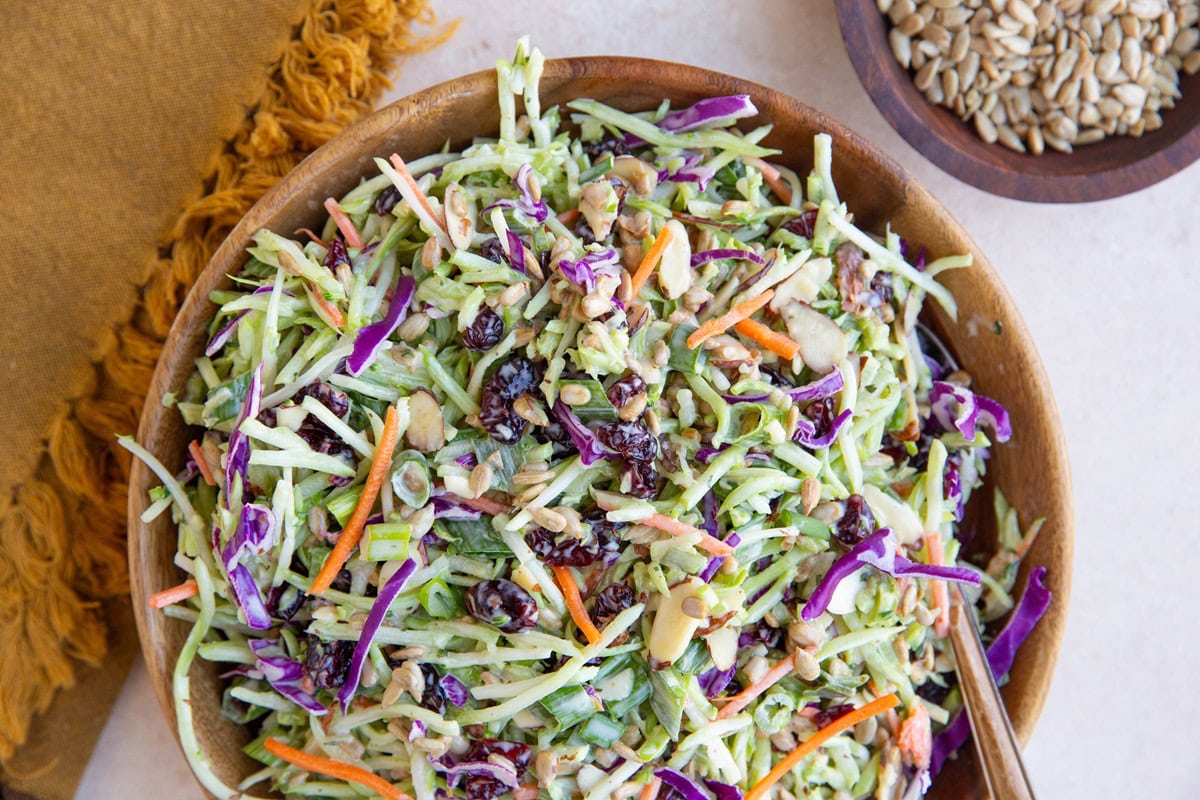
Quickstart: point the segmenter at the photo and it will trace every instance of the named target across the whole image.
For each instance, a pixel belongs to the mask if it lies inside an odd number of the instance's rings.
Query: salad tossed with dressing
[[[1011,435],[1004,408],[970,388],[970,378],[917,320],[927,298],[956,313],[940,273],[970,266],[969,255],[927,261],[893,231],[863,231],[836,192],[830,136],[815,137],[813,171],[804,176],[770,160],[769,126],[746,127],[757,113],[750,96],[722,97],[632,115],[585,98],[543,110],[537,92],[543,56],[522,39],[513,62],[498,63],[500,136],[406,162],[394,154],[344,197],[328,199],[325,226],[288,235],[261,229],[232,288],[215,292],[209,344],[185,387],[163,399],[197,430],[184,473],[175,475],[130,438],[121,441],[162,479],[143,520],[170,512],[179,530],[177,564],[187,579],[149,602],[193,626],[173,675],[180,740],[198,778],[218,798],[249,797],[255,786],[293,796],[489,800],[763,800],[922,797],[943,761],[968,738],[947,637],[951,584],[962,584],[984,623],[1012,614],[988,652],[998,678],[1051,599],[1035,569],[1019,603],[1012,599],[1018,563],[1034,536],[996,491],[999,551],[983,566],[961,561],[958,523],[985,470],[989,447]],[[237,786],[224,785],[195,737],[188,674],[196,657],[223,665],[223,714],[255,732],[245,752],[263,766]]]

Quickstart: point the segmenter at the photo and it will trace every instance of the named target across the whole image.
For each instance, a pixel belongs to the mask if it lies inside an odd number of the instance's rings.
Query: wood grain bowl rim
[[[804,145],[791,148],[779,160],[811,165],[811,134],[822,130],[834,136],[834,176],[845,197],[853,196],[860,219],[892,219],[904,231],[903,219],[928,227],[924,238],[933,253],[971,251],[977,263],[973,270],[950,273],[946,282],[964,309],[963,334],[949,337],[950,347],[984,348],[995,362],[1018,377],[1001,392],[982,386],[1013,409],[1029,408],[1028,419],[1016,419],[1018,444],[1024,436],[1033,451],[1020,451],[1041,471],[1029,502],[1051,516],[1022,572],[1021,581],[1034,561],[1055,567],[1048,579],[1056,598],[1014,668],[1006,694],[1017,735],[1026,742],[1044,703],[1061,643],[1069,596],[1073,514],[1065,441],[1050,386],[1029,333],[993,268],[951,215],[896,163],[842,124],[784,94],[756,84],[697,67],[627,57],[581,57],[547,61],[541,85],[545,106],[573,97],[590,96],[629,108],[652,108],[663,96],[687,103],[705,96],[745,93],[753,97],[761,112],[754,125],[768,119],[779,123],[771,138],[803,137]],[[390,104],[356,123],[308,157],[254,205],[215,253],[181,307],[153,376],[138,429],[138,440],[173,470],[181,466],[186,429],[175,410],[162,407],[163,393],[181,387],[205,342],[204,324],[213,313],[207,296],[242,265],[251,235],[264,225],[291,229],[286,220],[311,225],[323,217],[322,198],[347,192],[370,167],[366,154],[385,155],[395,149],[412,159],[417,140],[442,141],[448,133],[431,127],[478,106],[464,137],[495,134],[495,72],[484,71],[445,82]],[[147,607],[146,596],[180,581],[172,562],[176,533],[169,519],[140,522],[155,476],[137,459],[131,470],[129,497],[131,595],[144,658],[163,713],[178,741],[171,691],[171,671],[188,626]],[[243,732],[200,701],[203,693],[193,691],[198,734],[215,762],[230,759],[220,767],[234,775],[240,755],[229,741]],[[979,783],[970,754],[949,765],[934,790],[934,797],[968,796]],[[995,453],[993,471],[1019,469],[1016,449]],[[215,686],[216,667],[193,665],[192,682]],[[984,323],[1002,328],[1004,336],[975,335]],[[944,333],[951,328],[950,320],[934,311],[932,323]]]
[[[1163,127],[1138,138],[1126,136],[1108,138],[1066,154],[1049,149],[1041,156],[1017,153],[999,144],[987,144],[952,112],[929,102],[913,83],[912,75],[897,62],[888,43],[888,21],[878,10],[875,0],[835,0],[841,35],[858,78],[881,115],[913,148],[946,172],[967,183],[994,194],[1018,200],[1054,203],[1091,202],[1114,198],[1144,189],[1177,173],[1200,158],[1200,75],[1180,75],[1182,96],[1175,108],[1163,112]]]

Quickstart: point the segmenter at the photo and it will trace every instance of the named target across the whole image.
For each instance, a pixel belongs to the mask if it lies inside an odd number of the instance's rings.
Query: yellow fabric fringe
[[[107,631],[99,601],[129,591],[125,548],[128,454],[115,444],[115,433],[134,431],[159,352],[182,300],[213,252],[251,205],[304,157],[368,111],[389,83],[386,73],[398,58],[429,49],[452,35],[454,26],[425,39],[411,33],[412,24],[435,22],[426,0],[311,0],[292,38],[271,70],[262,97],[234,137],[222,147],[204,173],[203,195],[188,205],[160,249],[162,257],[149,268],[140,298],[129,319],[108,335],[90,385],[54,422],[48,432],[48,449],[35,477],[22,484],[0,519],[0,741],[0,763],[9,758],[26,737],[31,719],[49,706],[56,690],[74,684],[76,663],[97,664],[105,654]]]

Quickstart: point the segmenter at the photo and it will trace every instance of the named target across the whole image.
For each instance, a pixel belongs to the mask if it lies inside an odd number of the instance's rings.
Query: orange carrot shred
[[[305,287],[306,293],[312,303],[317,308],[319,315],[323,314],[327,321],[332,327],[341,328],[346,324],[344,316],[336,304],[330,302],[321,294],[321,290],[306,282]]]
[[[774,290],[769,289],[761,294],[737,304],[725,314],[707,321],[689,335],[686,341],[688,348],[695,348],[708,339],[724,332],[729,328],[741,321],[747,319],[754,313],[770,302],[774,295]]]
[[[382,434],[377,443],[371,467],[361,495],[351,516],[314,580],[309,594],[320,594],[328,589],[360,540],[367,520],[384,481],[398,439],[399,427],[399,415],[394,406],[389,405]]]
[[[152,594],[148,596],[148,604],[151,608],[160,609],[182,601],[198,593],[198,583],[193,579],[189,578],[181,584]]]
[[[1014,552],[1015,557],[1019,560],[1024,558],[1024,557],[1035,542],[1041,529],[1042,525],[1035,525],[1022,540]]]
[[[639,794],[638,800],[655,800],[661,788],[661,779],[655,777],[650,782],[645,785]]]
[[[733,326],[735,330],[767,348],[781,357],[789,360],[795,358],[799,351],[799,344],[786,335],[779,333],[752,319],[744,319]]]
[[[556,215],[556,219],[565,225],[571,225],[577,220],[580,214],[578,208],[574,208],[560,213]]]
[[[791,673],[795,667],[795,653],[793,652],[778,662],[772,667],[759,679],[733,697],[728,703],[724,705],[716,715],[716,719],[726,719],[738,713],[757,697],[773,685]]]
[[[734,551],[733,547],[700,529],[661,514],[654,514],[637,522],[677,536],[700,534],[700,540],[696,545],[713,555],[724,556],[731,555]]]
[[[324,207],[342,234],[348,246],[362,250],[364,243],[360,234],[350,218],[340,207],[335,198],[329,197],[324,202]]]
[[[946,583],[940,580],[930,581],[931,603],[932,607],[937,613],[933,627],[936,636],[943,638],[949,635],[949,595]],[[944,566],[944,555],[939,531],[927,531],[925,538],[929,564],[933,566]]]
[[[215,486],[216,482],[215,477],[209,464],[203,453],[202,448],[196,440],[192,440],[188,446],[188,450],[205,482],[210,486]]]
[[[928,711],[923,703],[917,702],[912,705],[906,718],[898,726],[897,744],[901,753],[907,756],[906,760],[919,769],[928,768],[932,753],[932,743],[931,722]],[[889,715],[896,712],[889,710]]]
[[[365,769],[354,765],[328,758],[307,753],[292,747],[274,738],[267,738],[264,743],[264,747],[269,753],[302,769],[363,786],[390,800],[413,800],[410,796],[400,790],[380,776]]]
[[[551,565],[556,580],[563,592],[570,613],[577,626],[583,632],[589,643],[593,645],[600,641],[600,632],[596,627],[585,609],[574,575],[568,567]]]
[[[664,225],[660,230],[631,279],[632,290],[631,295],[635,299],[653,271],[657,266],[667,246],[673,238],[670,228]]]
[[[761,159],[754,157],[747,157],[742,160],[758,169],[762,175],[764,180],[775,193],[784,205],[790,205],[792,200],[792,194],[790,186],[785,182],[777,168]]]
[[[427,197],[421,189],[402,158],[397,154],[393,153],[389,160],[424,211],[443,233],[447,233],[444,222],[434,210]]]
[[[526,784],[519,786],[512,790],[514,800],[536,800],[540,792],[538,785],[534,784]]]
[[[512,510],[511,507],[497,500],[485,496],[481,496],[477,498],[469,498],[456,495],[451,495],[457,502],[469,507],[494,516],[501,514],[510,514]]]
[[[310,229],[306,227],[302,227],[295,230],[294,233],[299,234],[303,233],[309,237],[314,242],[322,247],[327,249],[329,248],[329,244],[317,235]]]
[[[757,783],[745,795],[743,800],[761,800],[775,783],[787,774],[807,756],[838,734],[851,728],[860,722],[897,705],[899,701],[894,693],[879,698],[859,708],[844,714],[819,730],[777,764]]]

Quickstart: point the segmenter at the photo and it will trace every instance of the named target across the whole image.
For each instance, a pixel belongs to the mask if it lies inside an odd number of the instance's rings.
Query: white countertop
[[[1071,452],[1076,499],[1076,563],[1066,638],[1047,706],[1025,756],[1042,798],[1194,798],[1200,795],[1200,773],[1192,728],[1200,716],[1200,695],[1187,679],[1200,663],[1200,637],[1186,598],[1200,564],[1194,527],[1200,519],[1200,491],[1185,484],[1200,445],[1196,425],[1185,422],[1200,404],[1200,360],[1188,352],[1200,282],[1200,164],[1133,196],[1091,205],[1037,205],[997,198],[960,183],[923,159],[887,125],[859,85],[843,47],[830,0],[745,0],[721,4],[696,0],[575,0],[568,2],[443,0],[437,4],[442,20],[465,17],[458,34],[446,46],[407,61],[389,100],[510,57],[516,37],[527,32],[548,57],[591,54],[640,55],[700,65],[775,87],[834,116],[871,140],[911,171],[960,219],[1001,274],[1029,324],[1054,385]],[[198,800],[202,797],[159,712],[140,661],[118,702],[77,796],[81,800],[155,797],[161,800]]]

